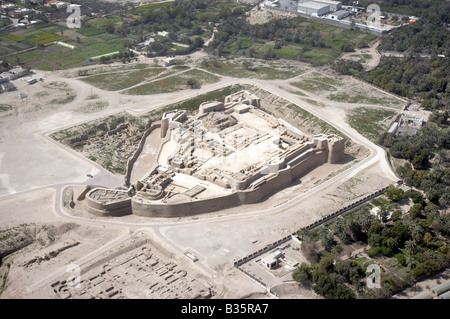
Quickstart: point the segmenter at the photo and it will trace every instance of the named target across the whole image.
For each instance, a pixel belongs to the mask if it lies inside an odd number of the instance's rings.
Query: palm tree
[[[309,236],[309,231],[305,228],[301,228],[297,233],[298,237],[302,240],[307,236]]]
[[[414,258],[409,256],[409,257],[406,258],[406,264],[410,269],[414,269],[416,267],[417,263],[417,262]]]
[[[447,268],[450,264],[450,262],[447,257],[447,256],[443,254],[439,254],[436,259],[436,262],[437,264],[440,268],[441,269]]]
[[[427,246],[428,245],[432,243],[431,242],[433,241],[433,236],[428,232],[426,232],[423,238],[423,240]]]
[[[388,238],[386,243],[388,247],[392,249],[393,250],[397,247],[398,243],[396,239],[391,237],[389,238]]]
[[[405,249],[409,252],[407,253],[413,254],[417,253],[418,249],[418,245],[417,245],[416,241],[412,240],[409,240],[405,242]]]
[[[443,193],[439,199],[439,204],[445,207],[445,214],[447,211],[447,209],[450,205],[450,193],[448,192],[444,193]]]

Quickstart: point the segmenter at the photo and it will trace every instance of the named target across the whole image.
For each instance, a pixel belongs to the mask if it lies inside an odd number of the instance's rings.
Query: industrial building
[[[325,5],[325,4],[313,1],[309,1],[311,2],[306,2],[298,5],[298,12],[307,14],[313,16],[321,16],[330,12],[331,11],[330,6],[331,5]]]
[[[311,1],[299,0],[298,5],[297,12],[304,13],[313,16],[321,16],[331,12],[335,12],[341,10],[342,6],[342,2],[338,1],[326,0],[317,0]]]
[[[341,10],[342,6],[342,2],[338,1],[326,0],[315,0],[312,2],[320,3],[325,5],[329,5],[332,12],[335,12]]]

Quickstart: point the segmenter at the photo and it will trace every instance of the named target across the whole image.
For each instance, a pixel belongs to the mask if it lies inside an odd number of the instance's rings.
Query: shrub
[[[372,247],[368,250],[367,251],[367,255],[370,257],[374,257],[378,255],[380,251],[380,247]]]
[[[392,249],[388,247],[384,246],[382,246],[381,248],[380,246],[380,251],[383,255],[388,257],[392,255]]]
[[[401,200],[404,196],[404,191],[396,187],[391,187],[386,191],[386,195],[388,198],[389,199],[393,201],[397,201]]]
[[[396,255],[395,256],[395,257],[400,265],[405,266],[406,264],[406,256],[405,258],[404,254],[400,253]]]

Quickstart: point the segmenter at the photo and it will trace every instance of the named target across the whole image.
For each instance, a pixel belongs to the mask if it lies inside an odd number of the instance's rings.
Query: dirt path
[[[380,54],[378,53],[377,49],[380,43],[380,39],[370,44],[368,48],[356,48],[354,52],[349,52],[343,53],[340,57],[340,59],[359,60],[361,56],[369,55],[371,57],[368,59],[364,58],[365,62],[361,63],[367,72],[377,67],[380,62],[381,58]]]

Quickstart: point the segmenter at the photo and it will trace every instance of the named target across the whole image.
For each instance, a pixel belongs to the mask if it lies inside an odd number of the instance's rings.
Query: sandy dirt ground
[[[46,72],[36,71],[35,78],[41,77],[45,80],[29,86],[26,81],[30,76],[14,81],[19,90],[2,94],[2,103],[12,105],[14,109],[0,114],[0,220],[3,228],[26,224],[32,229],[36,240],[33,244],[9,256],[5,262],[11,264],[6,288],[0,298],[59,298],[50,285],[67,275],[67,266],[73,263],[86,265],[121,245],[144,230],[167,256],[167,263],[185,260],[187,251],[197,257],[198,261],[182,264],[187,273],[201,273],[202,281],[214,291],[213,298],[274,298],[261,287],[233,267],[233,260],[242,257],[307,225],[347,203],[387,185],[396,179],[385,160],[384,152],[347,125],[340,103],[326,102],[327,108],[309,104],[300,96],[283,89],[286,82],[222,77],[218,83],[206,85],[197,90],[186,90],[154,96],[128,96],[95,88],[70,76],[68,71]],[[188,218],[167,219],[159,218],[151,219],[134,216],[119,218],[99,218],[66,208],[66,186],[100,185],[115,188],[123,185],[123,176],[113,175],[78,153],[47,138],[47,133],[125,110],[137,114],[192,97],[234,83],[246,83],[256,85],[301,106],[338,128],[366,149],[358,160],[341,164],[326,164],[313,171],[296,184],[270,197],[264,202]],[[92,93],[98,95],[98,99],[108,102],[107,107],[95,112],[80,112],[80,108]],[[26,267],[22,265],[34,258],[59,249],[70,240],[77,240],[78,244],[61,252],[55,256]],[[281,294],[284,298],[317,298],[313,293],[287,285]],[[53,82],[65,83],[64,89],[51,89],[48,85]],[[18,99],[19,91],[28,95],[26,102]],[[196,53],[191,60],[204,58],[201,53]],[[66,103],[60,100],[72,95],[72,100]],[[106,257],[98,268],[110,261]],[[153,63],[153,59],[139,61]],[[309,98],[317,97],[304,92]],[[310,67],[301,64],[302,70]],[[51,102],[58,98],[61,102]],[[86,174],[95,175],[91,179]]]
[[[432,297],[436,298],[436,296],[432,293],[432,289],[437,286],[450,279],[450,268],[443,271],[428,278],[415,283],[414,285],[397,294],[392,297],[394,299],[409,299],[423,292],[429,292]]]

